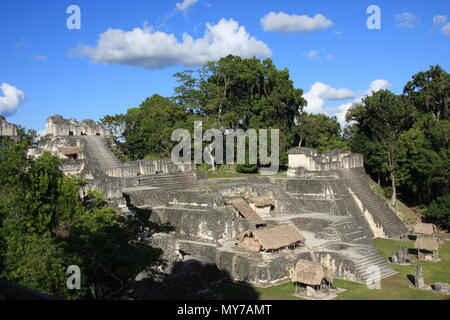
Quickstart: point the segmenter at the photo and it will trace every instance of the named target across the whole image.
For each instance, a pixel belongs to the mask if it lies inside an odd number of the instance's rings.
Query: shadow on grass
[[[414,287],[415,284],[415,276],[411,274],[409,274],[408,273],[407,278]]]
[[[232,279],[229,273],[219,270],[215,264],[209,263],[205,263],[195,258],[191,258],[176,263],[172,268],[170,274],[158,274],[141,280],[136,283],[134,294],[134,299],[151,300],[225,300],[234,299],[257,300],[260,296],[251,285],[243,282],[236,284],[232,284]],[[235,296],[232,291],[226,289],[230,286],[239,286],[239,297]]]

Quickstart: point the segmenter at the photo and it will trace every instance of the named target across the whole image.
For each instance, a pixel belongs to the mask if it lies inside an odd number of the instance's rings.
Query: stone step
[[[391,210],[386,202],[373,191],[366,177],[361,175],[359,172],[355,172],[351,170],[343,170],[341,173],[347,186],[352,190],[360,200],[365,208],[369,211],[376,223],[381,226],[388,237],[398,237],[407,233],[408,229],[404,225],[395,213]]]
[[[120,161],[116,158],[112,151],[108,148],[107,141],[104,137],[91,137],[87,136],[82,138],[85,143],[85,150],[87,155],[89,159],[96,161],[99,165],[100,170],[105,171],[116,168],[122,165]]]

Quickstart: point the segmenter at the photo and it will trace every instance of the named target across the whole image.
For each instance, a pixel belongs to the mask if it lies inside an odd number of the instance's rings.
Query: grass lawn
[[[381,281],[381,289],[370,289],[364,285],[341,280],[335,280],[334,282],[337,287],[347,290],[339,295],[337,300],[450,300],[450,296],[429,291],[420,290],[409,288],[412,283],[408,276],[413,280],[414,268],[417,263],[415,260],[411,266],[404,266],[390,265],[399,273]],[[246,288],[241,286],[227,285],[220,290],[223,299],[236,299],[287,300],[300,299],[293,296],[294,288],[293,283],[288,283],[268,288]],[[439,254],[442,261],[436,262],[419,262],[423,266],[425,283],[430,285],[436,282],[445,282],[450,283],[450,243],[446,242],[444,246],[440,249]],[[405,241],[398,241],[383,239],[374,239],[373,243],[385,258],[389,257],[396,248],[401,245],[410,248],[414,248],[414,242],[409,240]]]

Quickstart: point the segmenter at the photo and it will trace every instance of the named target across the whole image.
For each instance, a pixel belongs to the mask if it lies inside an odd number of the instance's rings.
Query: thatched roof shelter
[[[257,252],[263,250],[275,250],[291,246],[299,243],[305,241],[305,237],[294,228],[288,225],[280,225],[274,227],[259,229],[253,229],[241,234],[238,238],[241,242],[240,246],[247,249],[251,251],[250,247],[257,248],[259,243],[259,250],[253,252]],[[245,239],[251,239],[255,244],[250,244],[250,240]]]
[[[274,202],[270,197],[266,196],[260,196],[258,197],[251,198],[247,201],[249,201],[249,203],[253,203],[256,207],[260,207],[273,206],[274,204]]]
[[[436,230],[436,226],[433,224],[418,222],[414,227],[414,233],[418,234],[429,235],[433,235],[433,234]]]
[[[230,199],[226,200],[226,203],[232,205],[245,219],[249,220],[252,224],[257,225],[263,225],[267,223],[249,206],[249,205],[244,199],[240,198],[232,198],[234,199]]]
[[[81,148],[77,146],[73,146],[71,147],[60,147],[58,148],[60,152],[66,156],[77,155],[81,150]]]
[[[322,264],[306,260],[299,260],[296,265],[294,276],[292,280],[294,282],[302,283],[307,285],[314,286],[322,284],[322,279],[332,280],[332,275],[327,268],[322,265]]]
[[[419,237],[415,240],[415,248],[422,250],[435,251],[439,249],[442,245],[441,241],[437,238]]]

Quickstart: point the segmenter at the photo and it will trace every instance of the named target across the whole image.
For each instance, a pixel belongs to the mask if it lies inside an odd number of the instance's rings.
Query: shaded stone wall
[[[143,175],[162,174],[169,174],[181,172],[194,171],[196,166],[192,164],[175,164],[169,159],[157,159],[155,160],[140,160],[127,163],[120,167],[105,171],[106,174],[112,177],[128,178],[135,177]]]
[[[157,223],[168,224],[174,227],[176,235],[180,237],[186,237],[206,241],[210,241],[213,243],[219,243],[236,237],[240,234],[251,228],[251,224],[247,220],[240,218],[230,206],[226,206],[228,207],[201,209],[176,208],[168,207],[154,208],[154,217]]]
[[[59,136],[80,136],[84,135],[89,136],[109,136],[112,134],[110,132],[94,121],[89,119],[79,122],[75,119],[65,119],[59,115],[54,116],[50,117],[46,120],[46,135]]]

